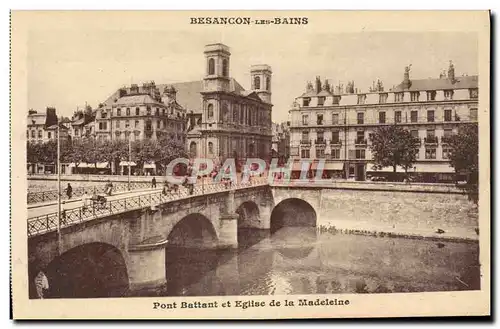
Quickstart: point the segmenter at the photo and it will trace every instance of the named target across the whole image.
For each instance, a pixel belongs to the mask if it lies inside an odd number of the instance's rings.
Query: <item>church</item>
[[[272,127],[271,115],[272,111],[271,96],[271,83],[272,71],[269,65],[252,65],[250,69],[251,83],[251,90],[245,90],[235,79],[230,76],[230,49],[226,45],[218,43],[206,45],[204,51],[206,66],[204,77],[200,84],[191,84],[199,88],[200,105],[199,109],[188,109],[188,115],[190,119],[188,126],[187,141],[188,151],[190,158],[199,157],[210,158],[221,162],[230,157],[235,157],[240,160],[251,157],[266,159],[271,155]],[[178,99],[179,104],[184,104],[181,93]]]

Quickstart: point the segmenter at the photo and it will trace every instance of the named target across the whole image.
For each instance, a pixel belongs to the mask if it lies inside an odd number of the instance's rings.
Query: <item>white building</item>
[[[365,180],[367,175],[372,175],[376,172],[371,164],[371,155],[369,147],[369,135],[376,126],[397,124],[401,125],[421,140],[421,146],[412,172],[421,173],[425,181],[453,181],[454,172],[447,159],[449,150],[445,138],[456,132],[461,123],[477,122],[478,100],[478,76],[455,76],[454,64],[450,63],[447,75],[441,74],[438,79],[428,79],[410,80],[410,66],[405,69],[403,82],[386,92],[380,82],[367,93],[360,93],[351,81],[344,92],[342,85],[332,90],[327,81],[322,85],[318,76],[315,86],[308,82],[306,93],[295,99],[291,114],[291,133],[290,152],[293,159],[326,159],[325,169],[328,176],[347,177],[358,180]],[[389,172],[393,168],[385,168],[381,170]]]

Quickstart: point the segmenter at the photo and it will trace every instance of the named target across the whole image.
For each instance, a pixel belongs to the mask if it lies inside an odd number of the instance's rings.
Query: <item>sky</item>
[[[164,83],[201,80],[205,71],[205,62],[203,52],[205,44],[220,42],[229,46],[231,51],[230,74],[247,90],[250,85],[250,66],[254,64],[269,64],[273,72],[272,84],[273,121],[278,122],[286,121],[292,102],[305,91],[307,81],[314,82],[315,76],[321,76],[322,83],[326,77],[333,86],[353,79],[360,90],[367,92],[373,80],[381,79],[387,89],[402,82],[405,65],[412,64],[410,77],[416,79],[437,78],[442,70],[447,69],[449,60],[454,61],[456,76],[478,74],[478,45],[477,34],[473,32],[370,32],[340,33],[336,28],[314,29],[303,29],[291,26],[286,34],[275,29],[253,31],[240,27],[220,29],[212,28],[198,28],[180,29],[165,25],[144,26],[136,29],[124,29],[95,27],[77,28],[62,24],[62,27],[46,29],[41,28],[33,29],[29,32],[27,66],[28,88],[28,107],[42,112],[48,106],[56,107],[58,115],[70,116],[79,107],[83,107],[85,102],[95,107],[121,86],[153,80],[158,84]]]

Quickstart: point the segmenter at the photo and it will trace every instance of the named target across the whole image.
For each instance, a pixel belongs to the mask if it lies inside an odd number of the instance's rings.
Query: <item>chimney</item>
[[[309,80],[306,86],[306,92],[312,92],[314,89],[312,84]]]
[[[56,109],[52,107],[47,107],[46,110],[46,116],[45,127],[49,127],[53,125],[58,123],[58,117],[57,119]]]
[[[319,93],[321,90],[321,85],[320,76],[317,76],[316,78],[315,85],[315,89],[316,93]]]
[[[412,65],[410,63],[410,65],[405,67],[405,70],[403,82],[402,84],[404,89],[409,89],[411,85],[410,75],[409,77],[410,70]]]
[[[449,62],[448,74],[448,78],[453,84],[456,80],[455,79],[455,73],[454,66],[451,60]]]

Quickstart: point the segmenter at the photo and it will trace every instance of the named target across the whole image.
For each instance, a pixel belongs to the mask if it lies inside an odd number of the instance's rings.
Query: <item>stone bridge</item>
[[[84,271],[86,267],[96,267],[96,287],[122,283],[130,290],[139,290],[161,286],[166,280],[166,263],[169,257],[168,249],[174,247],[212,249],[238,247],[238,237],[254,230],[273,232],[284,226],[316,226],[318,219],[327,213],[332,217],[339,216],[355,219],[373,216],[372,207],[380,207],[381,201],[387,207],[401,211],[407,203],[411,207],[410,211],[434,204],[437,197],[450,204],[442,206],[436,216],[455,216],[449,210],[466,201],[466,197],[455,191],[443,191],[377,190],[372,187],[367,189],[349,186],[272,185],[265,184],[188,197],[109,215],[62,228],[59,241],[57,232],[52,231],[32,236],[28,240],[30,287],[37,272],[43,270],[51,282],[56,286],[54,296],[63,296],[67,285],[74,286],[75,272],[71,283],[67,277],[70,271]],[[334,197],[325,200],[326,194]],[[329,203],[333,210],[324,206]],[[415,220],[421,215],[414,213]]]

